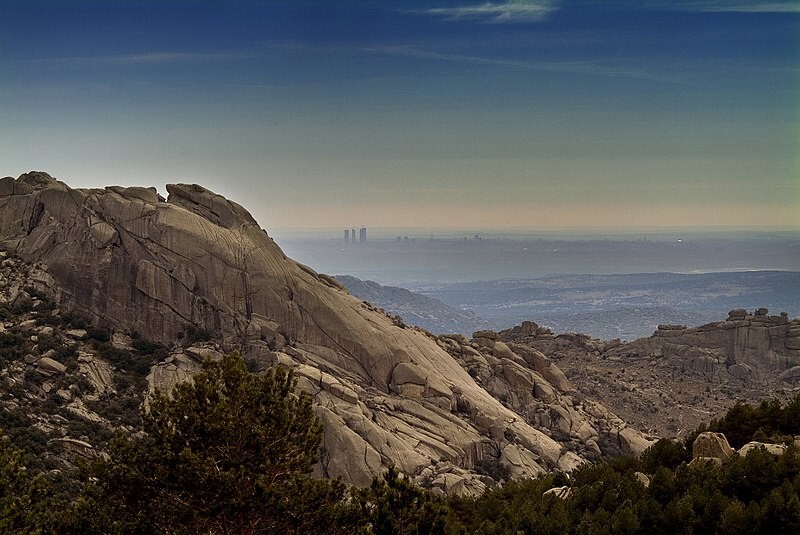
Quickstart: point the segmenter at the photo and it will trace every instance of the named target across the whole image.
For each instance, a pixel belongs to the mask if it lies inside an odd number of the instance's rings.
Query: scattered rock
[[[53,442],[61,446],[65,450],[73,454],[86,459],[92,460],[98,457],[97,451],[92,444],[81,440],[65,437],[63,438],[59,438],[53,439]]]
[[[564,500],[568,499],[572,497],[572,489],[567,486],[562,486],[560,487],[555,487],[548,490],[543,493],[543,497],[546,496],[552,496],[556,498]]]
[[[641,472],[637,471],[635,473],[634,471],[634,476],[642,485],[645,489],[649,488],[651,482],[649,477],[645,474]]]
[[[66,370],[66,366],[51,358],[47,357],[43,357],[36,362],[36,364],[40,371],[46,374],[63,374]]]

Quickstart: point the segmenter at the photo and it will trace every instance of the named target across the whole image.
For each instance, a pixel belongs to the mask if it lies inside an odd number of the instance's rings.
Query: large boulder
[[[735,453],[729,444],[727,439],[724,434],[715,432],[703,432],[697,437],[693,443],[693,459],[706,458],[718,459],[723,462],[729,459]]]
[[[775,456],[780,456],[784,454],[787,448],[788,447],[782,444],[766,443],[755,441],[750,441],[736,452],[741,456],[746,456],[750,451],[762,449]]]

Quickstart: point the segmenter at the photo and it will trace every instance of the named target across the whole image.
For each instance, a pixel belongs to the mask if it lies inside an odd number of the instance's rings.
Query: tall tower
[[[348,243],[350,240],[350,229],[344,229],[344,239],[345,243]]]
[[[361,227],[359,233],[359,242],[361,243],[365,243],[366,241],[367,235],[367,231],[366,227]]]

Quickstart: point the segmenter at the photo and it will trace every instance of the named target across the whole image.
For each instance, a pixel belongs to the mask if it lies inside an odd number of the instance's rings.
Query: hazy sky
[[[711,0],[573,1],[416,1],[330,0],[243,1],[1,0],[0,11],[0,176],[42,169],[74,186],[162,185],[172,182],[198,182],[247,206],[265,228],[370,226],[374,227],[565,228],[717,225],[743,227],[800,226],[800,1]]]

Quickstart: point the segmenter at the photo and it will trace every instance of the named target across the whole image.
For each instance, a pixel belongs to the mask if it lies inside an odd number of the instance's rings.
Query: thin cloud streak
[[[363,48],[363,51],[423,59],[492,66],[521,70],[555,72],[568,72],[572,73],[655,81],[676,84],[686,84],[686,81],[672,77],[656,75],[643,70],[619,68],[590,62],[530,62],[489,58],[478,56],[455,54],[444,54],[426,50],[411,46],[389,46],[385,47]]]
[[[786,2],[763,2],[755,0],[749,1],[733,2],[727,1],[715,1],[684,3],[667,3],[660,7],[676,10],[715,13],[800,13],[800,2],[793,0]]]
[[[254,54],[234,53],[199,53],[177,52],[157,52],[153,53],[116,55],[106,56],[85,56],[38,58],[17,61],[23,63],[60,64],[74,66],[113,66],[146,65],[214,61],[226,61],[253,58]]]
[[[438,16],[450,20],[475,19],[494,24],[536,22],[541,21],[558,8],[554,6],[552,1],[541,1],[535,2],[510,0],[503,3],[493,3],[489,2],[479,5],[470,5],[442,8],[432,8],[421,10],[413,10],[408,12]]]

